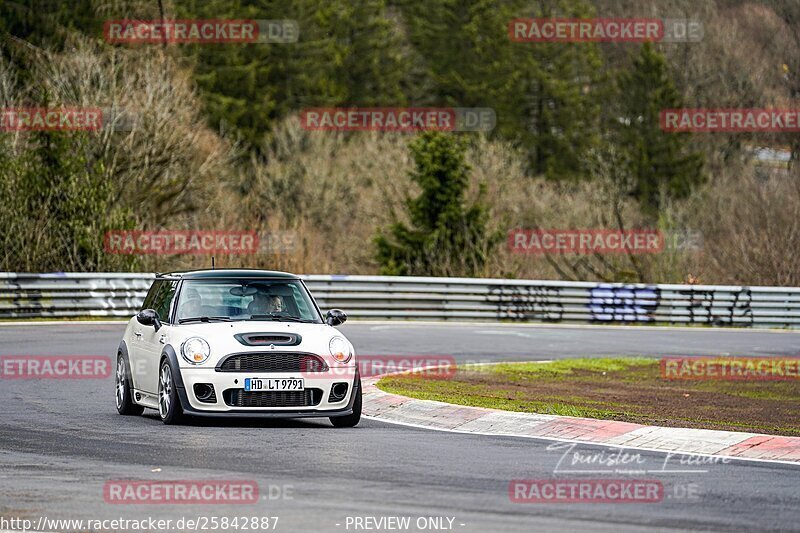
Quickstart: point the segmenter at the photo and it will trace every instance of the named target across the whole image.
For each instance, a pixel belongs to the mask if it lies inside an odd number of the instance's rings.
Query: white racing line
[[[475,431],[464,431],[455,429],[441,428],[385,419],[378,417],[363,415],[365,419],[413,428],[469,435],[477,435],[493,437],[505,437],[530,439],[554,442],[572,443],[599,447],[645,451],[663,454],[683,455],[690,455],[694,457],[701,457],[727,459],[734,461],[781,464],[799,467],[798,462],[769,459],[750,458],[706,453],[675,450],[669,450],[633,445],[623,445],[563,438],[534,436],[522,434],[504,433],[495,433]]]
[[[490,335],[505,335],[516,336],[526,338],[534,338],[534,336],[522,332],[516,331],[504,331],[482,330],[477,330],[473,332],[477,334]]]
[[[579,444],[600,447],[635,450],[677,455],[683,454],[695,457],[716,458],[734,461],[788,465],[800,467],[799,462],[776,459],[764,459],[725,455],[721,454],[658,448],[631,444],[618,444],[567,438],[540,436],[502,432],[490,432],[474,430],[462,430],[424,425],[384,418],[378,416],[362,415],[365,419],[413,428],[467,435],[478,435],[492,437],[505,437],[529,439],[551,442],[558,442]],[[421,368],[398,371],[372,376],[365,381],[374,386],[381,378],[449,367],[449,365],[430,365]],[[504,364],[512,364],[551,363],[555,360],[545,360],[543,361],[474,363],[469,366],[488,366]],[[472,407],[476,409],[482,409],[488,412],[513,413],[514,415],[527,414],[488,408]],[[427,402],[430,400],[420,400],[391,393],[384,393],[407,398],[412,402]],[[578,417],[568,417],[556,415],[548,415],[555,419],[564,418],[574,419]],[[443,402],[436,402],[457,407],[464,407],[458,404],[447,404]],[[691,429],[689,428],[663,428],[667,429]],[[772,437],[781,437],[776,435],[768,435]],[[642,426],[646,427],[659,427],[657,426]],[[697,431],[707,431],[701,429]],[[734,434],[738,432],[728,432]]]

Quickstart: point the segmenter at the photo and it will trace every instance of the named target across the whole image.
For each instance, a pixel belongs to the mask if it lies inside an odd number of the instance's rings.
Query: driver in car
[[[268,304],[269,312],[281,313],[284,311],[284,307],[282,297],[277,295],[274,295],[269,298]]]
[[[277,295],[270,295],[260,292],[255,295],[253,301],[248,305],[248,309],[251,314],[261,314],[280,313],[284,311],[283,299]]]

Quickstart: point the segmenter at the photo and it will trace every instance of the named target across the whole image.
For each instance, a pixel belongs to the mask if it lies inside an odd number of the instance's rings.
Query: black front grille
[[[226,372],[324,372],[329,369],[323,359],[316,355],[306,353],[290,352],[274,352],[261,352],[234,354],[223,360],[217,367],[217,371]]]
[[[223,397],[226,405],[233,407],[269,408],[272,407],[309,407],[318,405],[322,397],[322,389],[310,388],[303,391],[245,391],[242,389],[228,389],[223,392]]]

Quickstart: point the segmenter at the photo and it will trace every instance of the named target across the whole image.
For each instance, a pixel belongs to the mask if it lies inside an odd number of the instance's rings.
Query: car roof
[[[290,279],[295,280],[300,279],[297,275],[285,272],[251,269],[210,269],[206,270],[196,270],[192,271],[157,274],[157,278],[162,279],[166,278],[193,279]]]

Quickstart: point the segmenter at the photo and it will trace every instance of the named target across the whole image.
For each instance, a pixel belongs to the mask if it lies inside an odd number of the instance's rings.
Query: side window
[[[297,285],[293,284],[291,286],[293,293],[293,297],[296,303],[299,312],[302,317],[306,318],[313,315],[312,311],[308,307],[305,300],[300,292],[300,290]]]
[[[143,302],[141,310],[153,308],[156,296],[163,283],[163,282],[155,280],[152,284]]]
[[[170,305],[171,303],[176,291],[178,283],[177,281],[161,281],[161,289],[157,292],[153,305],[153,309],[157,312],[160,319],[164,322],[169,322],[170,316],[169,317]]]

